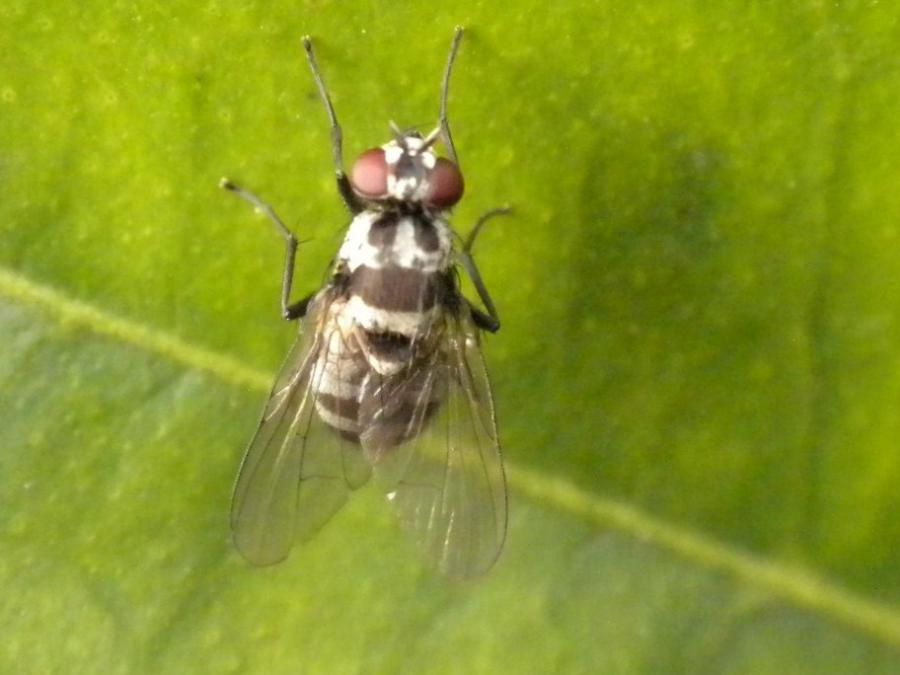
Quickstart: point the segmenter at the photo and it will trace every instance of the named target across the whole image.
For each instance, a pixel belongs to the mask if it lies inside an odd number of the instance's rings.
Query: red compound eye
[[[356,161],[351,171],[351,183],[355,192],[364,198],[375,199],[385,197],[387,190],[387,165],[384,150],[380,148],[373,148],[362,153]]]
[[[431,205],[442,208],[452,206],[462,197],[464,190],[464,183],[462,175],[458,167],[451,161],[445,158],[438,158],[434,167],[429,176],[429,181],[431,185],[431,190],[427,201]]]

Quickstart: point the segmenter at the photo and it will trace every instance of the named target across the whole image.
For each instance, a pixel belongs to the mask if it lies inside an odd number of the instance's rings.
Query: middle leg
[[[459,256],[460,262],[468,274],[487,312],[486,314],[470,303],[469,304],[473,319],[479,327],[492,333],[497,332],[500,327],[500,319],[495,306],[485,285],[472,255],[472,250],[476,237],[485,223],[491,218],[498,215],[508,215],[511,211],[511,207],[499,207],[491,210],[483,214],[478,220],[464,241]]]

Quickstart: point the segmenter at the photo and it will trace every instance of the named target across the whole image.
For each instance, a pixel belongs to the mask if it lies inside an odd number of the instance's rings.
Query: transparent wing
[[[507,523],[507,492],[488,376],[479,348],[477,330],[465,309],[463,317],[447,316],[439,337],[439,347],[432,352],[429,363],[411,371],[398,382],[381,382],[385,405],[396,410],[410,409],[396,419],[406,419],[406,428],[398,435],[411,440],[391,449],[377,442],[385,433],[377,424],[364,429],[361,439],[366,452],[376,457],[375,474],[386,484],[387,494],[403,527],[413,535],[426,558],[445,575],[458,578],[470,578],[486,572],[497,559],[504,541]]]
[[[343,341],[335,322],[328,321],[331,304],[328,293],[322,293],[304,323],[302,331],[280,371],[265,408],[257,431],[244,456],[233,494],[231,521],[234,545],[251,564],[267,566],[285,559],[295,539],[307,537],[323,525],[344,503],[350,491],[365,483],[370,473],[370,467],[363,457],[352,428],[342,434],[324,423],[320,412],[323,408],[322,384],[328,374],[340,378],[344,361],[339,358]]]

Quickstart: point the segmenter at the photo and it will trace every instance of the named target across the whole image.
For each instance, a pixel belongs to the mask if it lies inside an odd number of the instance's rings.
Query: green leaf
[[[0,389],[0,672],[239,672],[892,673],[900,671],[900,272],[897,120],[900,116],[900,11],[888,3],[516,3],[512,6],[404,3],[206,3],[37,5],[13,0],[0,7]],[[486,208],[512,203],[515,217],[491,222],[478,243],[479,264],[503,316],[503,330],[486,340],[509,469],[512,515],[509,542],[497,567],[479,582],[455,586],[423,568],[377,491],[364,488],[323,531],[274,568],[249,569],[229,545],[228,506],[233,477],[274,372],[294,335],[277,317],[282,246],[268,224],[216,187],[224,174],[264,195],[303,239],[297,271],[297,295],[318,285],[348,220],[334,191],[326,118],[303,60],[299,37],[311,33],[344,129],[347,158],[387,138],[387,120],[427,127],[436,121],[439,76],[456,23],[468,25],[451,88],[451,119],[468,190],[453,219],[463,233]]]

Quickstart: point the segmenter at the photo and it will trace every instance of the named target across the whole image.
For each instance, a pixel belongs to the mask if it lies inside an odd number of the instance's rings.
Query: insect
[[[302,39],[310,69],[330,122],[333,158],[339,194],[353,216],[327,282],[318,292],[296,302],[290,302],[298,240],[266,202],[225,178],[220,185],[253,205],[272,221],[286,243],[281,299],[283,318],[302,321],[300,333],[277,377],[254,436],[242,461],[233,496],[231,523],[235,546],[251,564],[268,565],[285,559],[294,541],[310,536],[338,510],[351,492],[374,477],[428,561],[449,577],[469,578],[491,568],[503,545],[507,523],[507,493],[491,392],[479,345],[481,331],[496,332],[501,323],[473,259],[472,246],[481,227],[490,217],[509,211],[505,207],[484,213],[464,241],[445,220],[451,207],[462,197],[464,184],[447,117],[449,80],[463,30],[456,28],[442,81],[438,127],[426,135],[391,124],[392,140],[360,154],[349,176],[344,173],[341,129],[309,38]],[[469,274],[484,309],[478,308],[460,292],[460,268]],[[434,147],[441,140],[449,156],[438,158]]]

